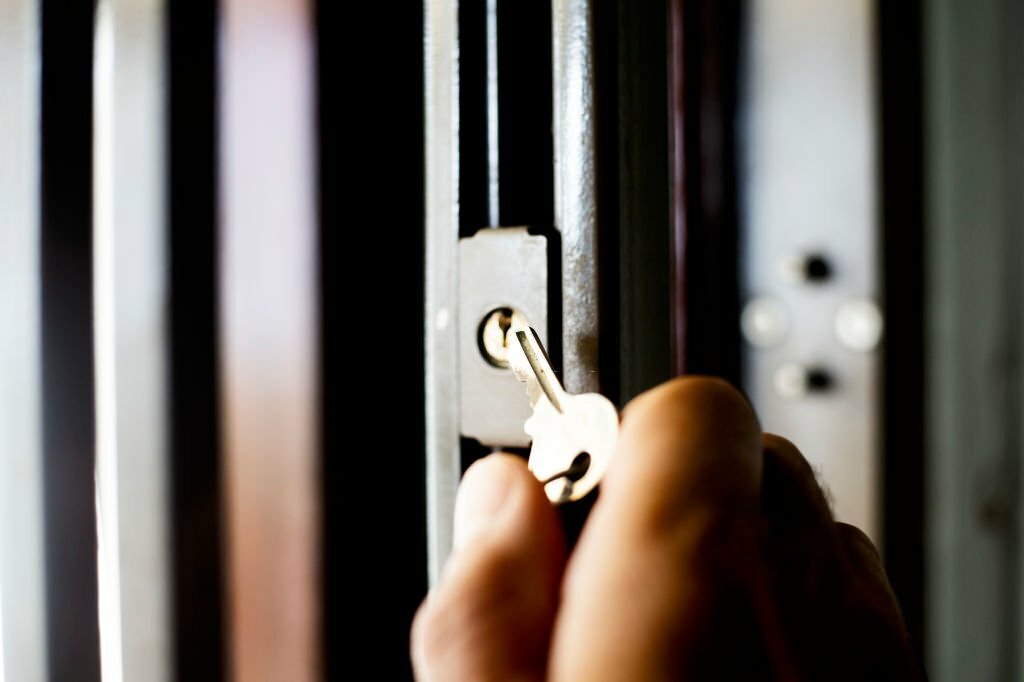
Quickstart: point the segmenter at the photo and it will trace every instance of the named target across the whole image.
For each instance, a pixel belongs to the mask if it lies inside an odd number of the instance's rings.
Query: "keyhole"
[[[506,307],[491,310],[481,322],[478,332],[478,343],[481,354],[488,363],[495,367],[506,369],[509,367],[508,354],[508,333],[512,323],[513,309]]]

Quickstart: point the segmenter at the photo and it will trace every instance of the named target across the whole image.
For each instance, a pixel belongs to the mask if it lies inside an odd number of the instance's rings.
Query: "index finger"
[[[730,582],[721,572],[723,553],[744,551],[743,535],[758,531],[762,458],[760,426],[746,398],[723,381],[703,378],[685,378],[672,381],[638,397],[625,409],[616,456],[602,484],[602,490],[568,565],[551,656],[551,679],[616,679],[616,672],[626,679],[657,679],[672,673],[681,673],[700,665],[699,652],[709,650],[699,639],[719,598],[714,587]]]

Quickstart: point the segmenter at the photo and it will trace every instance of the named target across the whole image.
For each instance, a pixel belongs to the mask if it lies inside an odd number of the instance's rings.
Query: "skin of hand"
[[[476,462],[466,473],[456,499],[455,549],[438,583],[424,601],[412,626],[411,651],[416,678],[422,681],[529,680],[924,680],[911,652],[902,616],[871,540],[853,526],[837,523],[809,465],[792,443],[762,432],[747,399],[723,381],[682,377],[639,396],[624,411],[616,454],[574,551],[567,556],[559,516],[521,458],[498,453]]]

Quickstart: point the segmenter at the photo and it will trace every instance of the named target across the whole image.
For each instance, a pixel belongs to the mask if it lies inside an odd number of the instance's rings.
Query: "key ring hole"
[[[577,482],[585,476],[591,465],[592,461],[591,455],[587,452],[583,451],[574,458],[569,468],[554,475],[543,481],[543,486],[560,479],[566,479],[571,490],[571,485]]]
[[[566,473],[565,478],[572,483],[577,482],[585,476],[591,465],[592,460],[591,455],[585,451],[580,453],[575,457]]]

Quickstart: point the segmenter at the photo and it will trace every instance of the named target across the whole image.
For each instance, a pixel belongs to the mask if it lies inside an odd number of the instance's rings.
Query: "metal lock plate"
[[[481,325],[493,310],[509,307],[523,314],[545,340],[548,333],[547,299],[548,285],[547,238],[532,234],[521,228],[486,228],[459,242],[458,267],[459,284],[458,319],[460,430],[463,436],[473,438],[488,446],[528,446],[531,440],[522,426],[532,412],[521,384],[510,369],[495,366],[486,360],[480,346]]]

